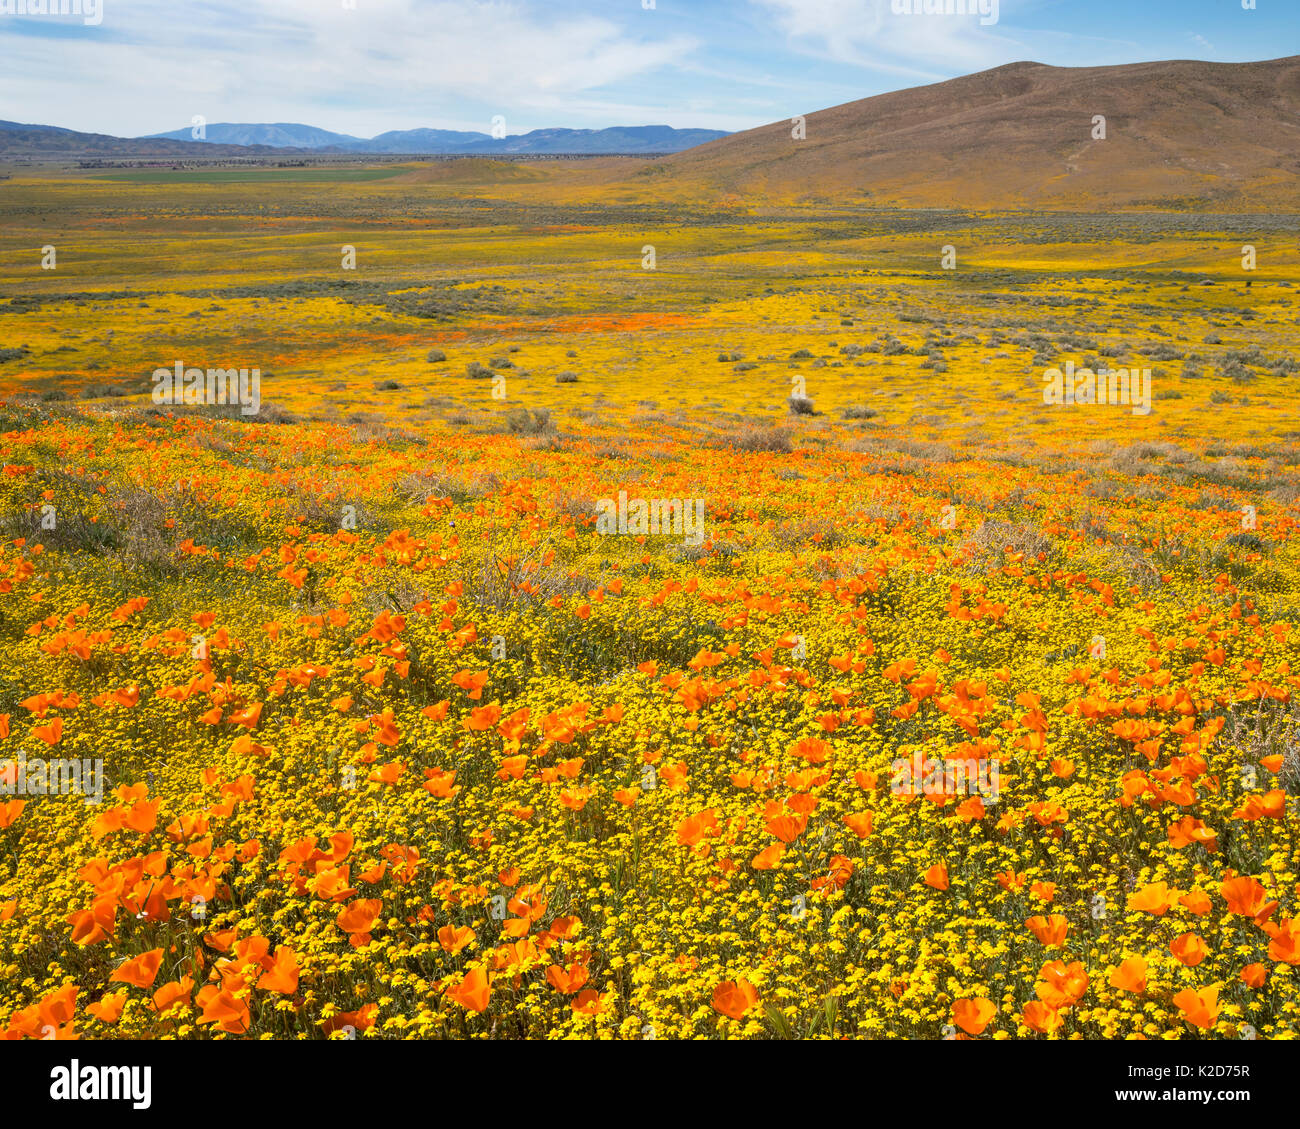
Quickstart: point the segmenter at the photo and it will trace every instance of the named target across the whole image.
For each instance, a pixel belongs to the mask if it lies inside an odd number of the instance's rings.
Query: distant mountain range
[[[672,154],[728,135],[723,131],[700,129],[676,129],[667,126],[613,127],[601,130],[552,128],[498,138],[481,132],[426,129],[391,131],[367,140],[296,123],[252,124],[213,123],[206,126],[203,140],[194,140],[190,127],[140,138],[122,138],[101,134],[82,133],[57,127],[0,121],[0,155],[184,156],[189,155],[232,155],[242,151],[284,150],[394,154],[479,155],[519,153],[546,154],[576,154],[581,153]]]
[[[258,124],[215,123],[205,127],[206,141],[215,144],[254,145],[306,149],[335,149],[348,152],[383,153],[489,154],[494,153],[673,153],[728,135],[723,131],[699,129],[678,130],[667,126],[613,127],[599,130],[552,128],[498,138],[483,132],[426,129],[391,131],[366,139],[292,123]],[[192,140],[191,129],[180,129],[139,139]]]

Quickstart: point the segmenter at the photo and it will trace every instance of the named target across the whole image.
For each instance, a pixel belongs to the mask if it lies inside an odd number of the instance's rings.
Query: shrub
[[[536,409],[530,413],[528,409],[520,407],[511,410],[506,417],[506,425],[511,433],[526,435],[539,435],[553,430],[553,425],[551,421],[549,411],[545,409]]]
[[[738,432],[733,433],[724,440],[726,444],[734,449],[747,452],[763,452],[788,453],[793,450],[788,431],[780,427],[768,427],[750,426]]]
[[[1250,552],[1260,552],[1264,547],[1264,543],[1258,535],[1250,532],[1237,532],[1226,538],[1225,543],[1230,546],[1242,548]]]

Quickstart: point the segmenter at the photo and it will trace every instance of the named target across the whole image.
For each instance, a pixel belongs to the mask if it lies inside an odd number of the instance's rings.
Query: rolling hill
[[[1171,61],[1108,67],[1064,68],[1022,61],[928,86],[879,95],[806,115],[804,140],[795,140],[790,119],[728,136],[658,162],[635,175],[652,178],[656,190],[774,200],[821,199],[919,206],[984,208],[1045,207],[1222,207],[1236,211],[1300,207],[1300,57],[1241,64]],[[1094,138],[1096,115],[1105,117],[1105,139]]]
[[[294,123],[252,124],[212,123],[205,126],[205,138],[199,139],[206,143],[245,146],[267,146],[279,148],[324,148],[334,146],[344,147],[361,139],[311,126]],[[134,140],[149,141],[161,139],[189,142],[194,140],[190,127],[145,136]]]
[[[192,155],[215,156],[262,155],[275,154],[276,150],[263,146],[214,145],[208,146],[188,140],[180,141],[168,138],[140,139],[124,139],[110,135],[80,132],[64,128],[0,120],[0,157],[80,158],[123,157],[160,157],[182,159]]]

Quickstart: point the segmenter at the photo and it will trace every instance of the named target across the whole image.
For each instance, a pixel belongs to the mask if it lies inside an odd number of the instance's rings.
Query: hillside
[[[1300,57],[1242,64],[1171,61],[1109,67],[1064,68],[1021,62],[919,88],[883,94],[806,115],[806,139],[794,140],[789,119],[721,139],[663,160],[640,175],[653,177],[658,191],[680,190],[790,200],[819,198],[943,207],[1166,206],[1223,206],[1238,210],[1293,209],[1300,201]],[[1093,140],[1094,115],[1105,115],[1106,139]]]

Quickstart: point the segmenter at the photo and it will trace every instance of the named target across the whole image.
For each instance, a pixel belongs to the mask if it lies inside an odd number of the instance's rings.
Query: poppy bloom
[[[1266,899],[1266,889],[1255,879],[1248,876],[1232,878],[1223,882],[1220,887],[1220,892],[1226,901],[1229,912],[1235,915],[1252,917],[1260,912]]]
[[[1112,970],[1109,980],[1110,986],[1123,991],[1140,994],[1146,990],[1147,963],[1141,956],[1135,956],[1126,959],[1118,966]]]
[[[195,983],[191,977],[186,976],[180,981],[171,981],[161,987],[153,994],[150,1005],[155,1012],[161,1014],[182,1003],[189,1007],[190,995]]]
[[[1170,909],[1179,896],[1178,890],[1171,890],[1166,882],[1161,881],[1147,886],[1128,896],[1127,908],[1132,911],[1140,911],[1149,913],[1160,917]]]
[[[1300,964],[1300,931],[1294,921],[1287,920],[1272,931],[1268,952],[1270,959],[1294,966]]]
[[[946,891],[949,887],[949,878],[946,864],[940,863],[931,866],[924,875],[925,884],[942,891]]]
[[[236,1034],[246,1034],[250,1021],[250,1012],[247,1002],[229,990],[221,988],[216,985],[210,985],[200,990],[197,1002],[202,1009],[202,1013],[198,1022],[202,1024],[214,1023],[227,1033]]]
[[[340,929],[349,934],[349,943],[355,947],[361,947],[370,942],[370,933],[382,909],[382,901],[378,899],[361,899],[348,904],[342,908],[336,918],[336,923]]]
[[[758,1001],[758,991],[747,981],[743,979],[736,981],[724,981],[715,988],[711,1004],[715,1010],[726,1016],[739,1021]]]
[[[1196,1026],[1207,1029],[1213,1027],[1217,1021],[1220,1008],[1217,1002],[1218,987],[1213,985],[1205,988],[1197,989],[1188,988],[1173,996],[1173,1003],[1178,1007],[1186,1021]]]
[[[831,858],[828,873],[813,880],[811,884],[813,890],[821,890],[829,888],[842,889],[846,886],[851,878],[855,868],[851,860],[842,855],[836,855]]]
[[[458,984],[447,990],[446,997],[467,1010],[480,1014],[488,1007],[491,991],[487,973],[481,968],[474,968],[468,972]]]
[[[449,924],[439,929],[437,935],[440,944],[445,951],[453,955],[463,949],[475,939],[476,935],[473,929],[466,927],[458,927]]]
[[[997,1007],[986,997],[978,997],[973,999],[959,999],[954,1002],[952,1010],[954,1023],[968,1034],[976,1037],[983,1032],[991,1020],[997,1013]]]
[[[51,746],[58,744],[61,740],[63,727],[62,718],[56,716],[47,724],[34,727],[32,731],[32,736]]]
[[[1253,963],[1246,966],[1241,970],[1240,979],[1252,989],[1258,989],[1264,986],[1268,973],[1267,966],[1260,963]]]
[[[586,965],[574,962],[565,968],[555,965],[550,966],[547,971],[547,981],[558,991],[566,995],[577,993],[585,984],[588,978],[588,970]]]
[[[87,1014],[103,1023],[111,1025],[117,1023],[121,1016],[128,994],[125,988],[115,993],[107,994],[97,1001],[87,1005],[85,1010]]]
[[[807,824],[807,816],[797,815],[782,815],[769,820],[766,826],[767,832],[788,845],[802,834]]]
[[[1203,961],[1208,954],[1208,948],[1202,938],[1194,932],[1187,932],[1174,939],[1170,944],[1170,949],[1173,954],[1180,962],[1189,967],[1194,967]]]
[[[699,845],[705,835],[717,829],[717,816],[711,808],[681,820],[677,827],[677,844],[692,847]]]
[[[274,959],[269,961],[269,966],[257,982],[257,988],[291,996],[297,991],[299,980],[299,968],[296,954],[292,948],[282,945],[277,949]]]
[[[1064,1021],[1058,1010],[1038,999],[1025,1004],[1022,1014],[1022,1020],[1030,1029],[1043,1034],[1050,1034],[1057,1030],[1063,1025]]]
[[[844,818],[844,822],[855,834],[860,839],[865,839],[873,832],[874,812],[867,811],[852,814]]]
[[[1043,964],[1035,990],[1040,999],[1049,1006],[1058,1009],[1076,1004],[1088,987],[1089,979],[1082,962],[1072,962],[1067,965],[1059,960]]]
[[[338,1030],[343,1030],[350,1027],[357,1031],[363,1031],[373,1026],[378,1012],[378,1004],[370,1003],[353,1012],[340,1012],[322,1021],[322,1029],[327,1036]]]
[[[606,1008],[607,1000],[594,989],[583,989],[571,1003],[571,1009],[576,1014],[593,1017],[604,1012]]]
[[[1067,917],[1055,914],[1048,916],[1033,916],[1026,920],[1025,924],[1041,943],[1050,947],[1058,947],[1063,945],[1069,928]]]
[[[142,988],[150,988],[156,978],[162,960],[163,950],[159,948],[144,953],[123,963],[109,977],[110,982],[122,982]]]

